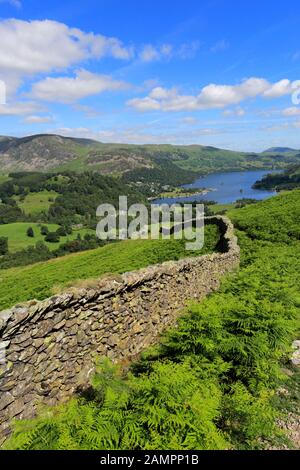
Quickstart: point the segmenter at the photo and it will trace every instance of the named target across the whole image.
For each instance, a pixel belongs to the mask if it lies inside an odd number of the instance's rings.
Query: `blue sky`
[[[98,0],[72,1],[0,0],[0,81],[0,134],[21,136],[38,133],[50,133],[93,138],[106,142],[200,144],[249,151],[259,151],[271,146],[288,146],[300,148],[300,5],[298,1],[234,0],[150,0]],[[3,82],[6,88],[6,103],[3,96]]]

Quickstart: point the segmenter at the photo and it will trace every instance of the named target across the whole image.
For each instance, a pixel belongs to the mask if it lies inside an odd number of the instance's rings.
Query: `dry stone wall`
[[[189,299],[199,300],[218,287],[221,277],[239,265],[239,247],[230,221],[222,217],[210,217],[206,222],[218,225],[221,231],[220,252],[200,257],[188,258],[173,262],[167,262],[112,278],[102,279],[91,288],[75,289],[43,301],[32,301],[25,304],[16,306],[0,313],[0,346],[5,353],[5,360],[0,367],[0,441],[5,439],[9,432],[12,419],[25,419],[33,417],[40,404],[54,405],[74,394],[79,387],[88,383],[89,377],[93,370],[95,356],[107,356],[117,361],[133,359],[144,349],[155,342],[164,329],[174,324]]]

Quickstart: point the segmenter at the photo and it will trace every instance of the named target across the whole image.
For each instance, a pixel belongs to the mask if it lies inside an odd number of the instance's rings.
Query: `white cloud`
[[[177,54],[179,58],[184,59],[190,59],[194,57],[199,49],[201,45],[200,41],[193,41],[189,43],[180,44],[182,45],[178,48],[178,50]]]
[[[183,111],[190,111],[210,109],[221,109],[228,106],[237,105],[246,100],[260,96],[264,98],[276,98],[291,93],[295,88],[299,82],[292,82],[288,80],[283,80],[273,84],[264,79],[252,77],[243,81],[237,85],[224,85],[210,84],[204,87],[198,95],[184,95],[180,94],[177,88],[168,89],[160,87],[154,88],[147,97],[129,100],[127,104],[139,111],[172,111],[176,112]]]
[[[146,44],[143,48],[140,53],[139,57],[142,62],[151,62],[159,60],[163,58],[171,58],[173,49],[172,45],[168,44],[163,44],[163,45],[159,47],[155,47],[150,44]]]
[[[201,129],[198,129],[192,133],[196,136],[212,136],[222,134],[226,132],[222,129],[210,128],[199,128]]]
[[[282,115],[288,117],[290,117],[300,115],[300,108],[294,107],[289,107],[291,108],[287,108],[282,111]]]
[[[186,116],[188,117],[184,117],[181,121],[183,124],[188,125],[192,125],[192,126],[197,124],[199,123],[199,119],[196,118],[192,116]]]
[[[30,116],[29,116],[24,119],[24,123],[29,124],[33,124],[48,123],[53,122],[53,118],[50,116],[32,115]]]
[[[229,48],[229,42],[224,39],[223,39],[221,40],[220,40],[213,45],[210,50],[214,53],[221,52]]]
[[[128,86],[125,82],[114,80],[109,76],[96,74],[84,70],[76,71],[76,77],[63,77],[53,78],[49,77],[34,84],[31,91],[30,95],[41,100],[50,102],[73,103],[85,97],[102,93],[102,92],[109,91],[119,90],[127,88]]]
[[[75,28],[71,28],[62,23],[48,20],[38,21],[25,21],[14,19],[0,21],[0,79],[6,80],[8,84],[13,80],[16,88],[24,77],[40,73],[46,73],[56,70],[60,70],[89,58],[100,58],[107,56],[125,60],[131,58],[133,54],[132,48],[125,47],[118,38],[107,37],[99,34],[87,33]]]
[[[22,6],[22,2],[19,0],[0,0],[0,3],[8,3],[14,7],[18,9],[20,9]]]
[[[200,41],[193,41],[189,43],[184,43],[175,48],[173,45],[167,43],[160,46],[153,46],[152,44],[148,44],[144,46],[139,55],[139,59],[143,62],[150,62],[169,59],[173,58],[186,59],[190,59],[194,57],[200,46]]]
[[[284,130],[295,129],[299,129],[300,127],[300,121],[296,120],[294,120],[292,121],[280,122],[274,125],[262,127],[264,128],[261,129],[269,132],[278,132]]]
[[[278,98],[288,94],[292,93],[293,90],[292,85],[293,85],[291,81],[287,79],[284,79],[279,81],[271,86],[263,93],[264,97],[269,98]]]
[[[0,104],[0,116],[18,116],[29,115],[34,113],[41,112],[45,109],[36,103],[32,102],[19,102],[21,103],[16,103]]]
[[[243,117],[246,113],[246,112],[243,108],[239,107],[236,107],[238,108],[223,111],[223,115],[227,117],[235,116],[238,117]]]
[[[48,132],[52,134],[57,134],[68,137],[73,137],[88,138],[108,143],[112,142],[117,143],[148,144],[156,144],[160,143],[173,144],[184,144],[199,143],[199,139],[205,139],[217,135],[226,133],[225,129],[216,129],[204,128],[194,129],[188,133],[186,130],[181,132],[175,131],[171,133],[167,133],[162,130],[153,129],[153,132],[145,132],[145,130],[138,126],[137,126],[114,130],[116,129],[93,130],[84,127],[76,128],[64,128],[52,129]]]

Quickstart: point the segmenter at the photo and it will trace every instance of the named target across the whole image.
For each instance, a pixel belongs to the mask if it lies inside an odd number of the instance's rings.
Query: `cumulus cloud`
[[[50,102],[73,103],[85,97],[102,93],[101,92],[119,90],[128,88],[128,86],[125,82],[114,80],[109,76],[96,74],[83,70],[76,71],[76,77],[61,77],[53,78],[49,77],[34,84],[30,94],[34,98]]]
[[[283,79],[272,85],[267,89],[265,91],[263,94],[264,97],[269,98],[277,98],[292,93],[293,89],[293,82],[287,79]]]
[[[228,106],[237,105],[248,99],[260,96],[264,98],[277,98],[291,93],[297,86],[298,82],[292,82],[288,80],[283,80],[273,84],[264,79],[252,77],[243,81],[237,85],[224,85],[210,84],[204,87],[198,95],[184,95],[180,94],[177,88],[168,89],[161,87],[155,87],[146,97],[129,100],[127,104],[139,111],[164,111],[168,112],[191,111],[210,109],[221,109]]]
[[[48,123],[53,122],[53,118],[50,116],[35,115],[31,115],[26,117],[23,122],[27,124],[33,124]]]
[[[4,104],[0,104],[0,116],[18,116],[29,115],[35,113],[41,112],[45,109],[36,103],[27,101],[29,102],[10,103]]]
[[[66,68],[89,58],[100,58],[107,56],[125,60],[131,58],[133,54],[132,48],[124,46],[119,39],[91,33],[87,33],[75,28],[71,28],[62,23],[48,20],[38,21],[26,21],[14,19],[0,21],[0,79],[9,81],[14,80],[14,87],[18,86],[24,77],[40,73],[45,73]]]

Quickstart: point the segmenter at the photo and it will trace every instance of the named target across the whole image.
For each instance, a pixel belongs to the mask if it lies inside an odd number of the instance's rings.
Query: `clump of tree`
[[[282,173],[272,173],[265,176],[260,180],[256,182],[253,186],[256,189],[263,189],[280,191],[285,190],[292,190],[300,187],[300,165],[294,165]]]
[[[13,267],[30,265],[39,262],[67,255],[67,254],[90,250],[100,247],[107,243],[99,239],[94,234],[86,234],[83,239],[77,239],[68,241],[59,245],[59,247],[54,250],[50,250],[48,246],[42,241],[38,241],[34,246],[30,246],[27,248],[13,253],[9,253],[7,243],[7,241],[2,244],[0,239],[0,269],[7,269]],[[1,245],[2,247],[2,256],[1,253]]]
[[[72,234],[72,230],[71,226],[68,226],[64,225],[59,227],[56,232],[60,237],[64,237],[68,235]]]
[[[54,257],[53,253],[49,249],[46,244],[42,241],[38,241],[34,246],[30,246],[25,249],[15,252],[11,253],[7,252],[5,255],[0,258],[0,269],[7,269],[13,267],[20,266],[24,266],[42,261],[45,261]]]
[[[6,224],[16,222],[22,220],[23,216],[21,209],[17,206],[16,202],[12,199],[5,199],[7,200],[2,199],[2,203],[0,197],[0,225],[2,224]]]
[[[46,236],[45,237],[45,241],[49,243],[58,243],[60,241],[60,237],[58,233],[56,232],[48,232]]]
[[[41,235],[45,236],[48,235],[49,231],[48,227],[44,225],[42,225],[40,231]]]
[[[34,231],[32,227],[29,227],[26,232],[27,236],[31,238],[32,238],[36,235],[34,235]]]
[[[251,204],[255,204],[259,201],[258,200],[251,198],[244,198],[240,199],[237,199],[235,203],[235,208],[241,208]]]
[[[8,238],[6,237],[0,237],[0,254],[1,256],[7,254],[8,252]]]

